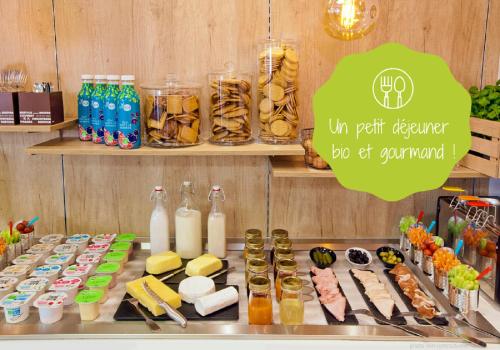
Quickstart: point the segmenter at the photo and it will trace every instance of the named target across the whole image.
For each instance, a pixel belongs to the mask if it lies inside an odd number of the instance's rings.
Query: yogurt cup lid
[[[49,282],[50,281],[46,278],[42,277],[33,277],[22,281],[17,285],[16,289],[21,292],[24,291],[29,291],[38,292],[46,289]]]
[[[21,306],[27,304],[36,294],[36,292],[30,292],[25,291],[21,292],[14,292],[7,295],[0,301],[0,306],[6,308],[12,308]]]
[[[51,285],[49,289],[51,290],[58,291],[68,291],[73,289],[78,288],[82,281],[79,277],[63,277],[58,279]]]
[[[42,256],[41,254],[24,254],[19,256],[12,261],[13,264],[18,265],[30,265],[34,264],[38,262]]]
[[[30,276],[37,277],[44,277],[51,276],[60,272],[62,268],[61,265],[42,265],[34,268],[34,269],[30,275]]]
[[[116,235],[117,234],[112,233],[108,233],[106,234],[99,234],[93,237],[92,240],[95,243],[109,243],[113,241],[115,239]]]
[[[95,276],[91,276],[87,281],[85,285],[86,287],[91,288],[96,288],[107,287],[110,283],[112,280],[112,276],[108,275],[99,275]]]
[[[13,277],[15,277],[27,274],[31,268],[31,266],[29,265],[13,265],[6,267],[1,273],[0,271],[0,276]]]
[[[60,307],[64,305],[64,301],[67,297],[67,294],[64,292],[49,292],[44,294],[43,294],[36,299],[34,303],[34,306],[40,308],[55,308]]]
[[[74,244],[69,243],[65,243],[56,246],[53,251],[56,253],[61,254],[75,253],[79,247]]]
[[[47,244],[52,244],[59,243],[64,237],[64,235],[62,234],[51,234],[41,237],[39,241],[42,243]]]
[[[45,261],[46,264],[54,264],[61,265],[66,263],[71,260],[74,256],[74,254],[56,254],[49,256]]]
[[[0,291],[5,291],[10,289],[18,283],[18,279],[14,277],[0,277]],[[105,277],[107,276],[103,276],[101,277]]]
[[[76,262],[79,264],[94,264],[99,262],[101,258],[102,255],[99,253],[85,253],[77,257]]]
[[[120,234],[115,238],[115,242],[120,242],[124,241],[127,242],[131,242],[135,240],[136,238],[136,234],[132,233],[123,233],[125,234]]]
[[[88,234],[76,234],[67,238],[66,243],[70,243],[79,244],[83,243],[88,242],[91,236]]]
[[[75,302],[79,304],[87,304],[99,302],[102,298],[104,294],[105,293],[101,290],[81,290],[77,295],[75,299]]]
[[[104,260],[108,262],[120,262],[126,257],[126,253],[122,251],[113,251],[108,253],[104,256]]]
[[[127,251],[131,248],[132,244],[130,242],[122,241],[121,242],[117,242],[112,244],[110,248],[111,250],[116,251]]]
[[[41,243],[33,245],[30,249],[27,250],[28,253],[33,254],[41,254],[46,253],[52,251],[53,248],[54,250],[54,244],[48,243]]]
[[[107,262],[98,266],[96,270],[96,273],[105,274],[112,274],[117,272],[120,268],[120,264],[115,262]]]
[[[78,277],[86,275],[89,273],[92,267],[91,265],[81,265],[75,264],[69,266],[63,271],[63,275],[69,277],[71,276]]]
[[[104,252],[108,250],[110,246],[110,244],[108,243],[95,243],[97,244],[92,244],[88,246],[85,250],[85,252],[91,253],[96,252]]]

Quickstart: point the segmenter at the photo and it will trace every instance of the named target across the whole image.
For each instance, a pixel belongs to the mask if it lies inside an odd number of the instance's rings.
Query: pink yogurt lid
[[[49,289],[55,291],[69,291],[78,287],[82,282],[82,280],[78,277],[63,277],[58,279],[51,285]]]
[[[60,307],[64,305],[64,299],[66,299],[68,295],[64,292],[49,292],[44,294],[37,298],[38,299],[34,302],[34,306],[40,308],[55,308]]]
[[[95,264],[99,263],[101,258],[102,254],[98,253],[85,253],[77,257],[76,262],[79,264]]]
[[[92,244],[88,246],[85,250],[85,253],[103,253],[108,251],[110,246],[110,244],[108,243],[99,243],[95,244]]]

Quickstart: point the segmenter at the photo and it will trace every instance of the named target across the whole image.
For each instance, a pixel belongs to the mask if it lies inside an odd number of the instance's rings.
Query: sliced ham
[[[338,321],[343,322],[345,321],[345,319],[346,297],[340,296],[331,303],[325,304],[324,304],[327,309]]]
[[[346,299],[341,293],[338,287],[338,281],[332,270],[329,268],[322,269],[315,267],[311,267],[311,271],[314,275],[312,279],[319,294],[320,303],[324,305],[325,307],[338,321],[343,322],[345,318]]]

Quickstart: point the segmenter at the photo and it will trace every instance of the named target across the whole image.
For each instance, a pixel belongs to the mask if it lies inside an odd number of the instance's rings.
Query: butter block
[[[156,254],[151,256],[146,259],[146,271],[150,274],[161,274],[168,271],[178,268],[182,266],[182,262],[180,256],[176,253],[172,251],[168,251]]]
[[[149,275],[127,283],[126,284],[126,289],[128,294],[135,298],[155,316],[159,316],[165,314],[165,310],[152,298],[147,294],[143,287],[143,281],[146,281],[149,287],[163,300],[176,309],[181,306],[181,297],[169,287],[153,276]]]
[[[186,269],[185,273],[189,276],[207,276],[221,269],[222,269],[223,265],[221,260],[215,256],[211,254],[204,254],[192,260],[186,265]]]

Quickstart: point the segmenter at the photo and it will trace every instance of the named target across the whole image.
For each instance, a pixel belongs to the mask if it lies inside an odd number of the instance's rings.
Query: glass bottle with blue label
[[[122,88],[118,97],[118,128],[119,132],[118,137],[118,144],[121,149],[130,149],[139,148],[141,145],[141,135],[140,112],[140,98],[134,87],[135,75],[121,75],[122,84]]]
[[[107,88],[106,81],[107,83],[106,75],[96,75],[95,77],[96,83],[95,88],[92,94],[91,99],[91,107],[92,115],[91,119],[92,129],[92,139],[93,143],[101,144],[104,143],[104,108],[105,104],[104,97]]]
[[[79,137],[81,141],[88,141],[92,140],[91,113],[91,96],[94,90],[93,83],[93,75],[85,74],[81,75],[82,85],[81,89],[78,95],[78,119]]]
[[[118,110],[117,106],[118,96],[120,92],[119,84],[120,76],[118,75],[107,75],[107,88],[104,97],[105,104],[104,109],[104,141],[107,146],[116,146],[118,143]]]

